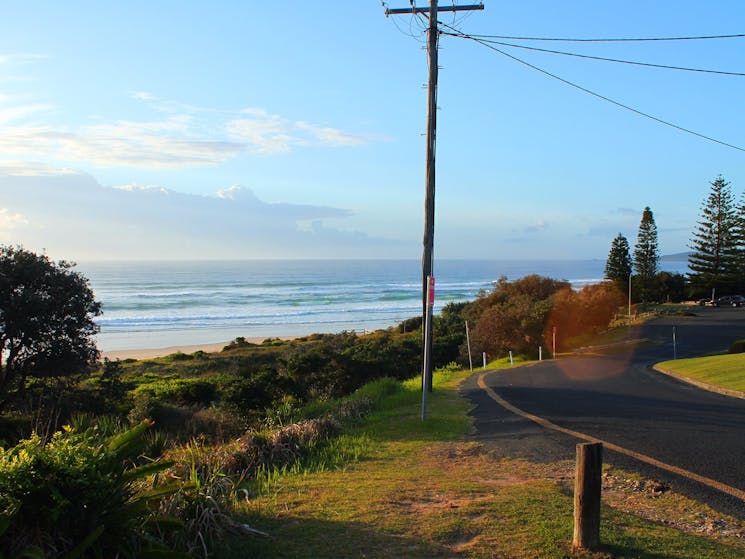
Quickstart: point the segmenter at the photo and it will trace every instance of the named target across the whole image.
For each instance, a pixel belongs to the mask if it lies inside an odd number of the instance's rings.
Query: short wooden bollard
[[[602,443],[583,443],[576,446],[576,464],[574,502],[574,530],[572,546],[576,549],[596,550],[600,544],[600,510],[602,471]]]

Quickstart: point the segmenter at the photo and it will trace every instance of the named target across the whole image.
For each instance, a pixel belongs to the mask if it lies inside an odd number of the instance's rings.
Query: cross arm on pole
[[[386,16],[403,14],[409,14],[430,13],[430,7],[413,7],[411,8],[395,8],[397,9],[386,8],[385,13]],[[452,12],[465,11],[484,10],[484,4],[475,4],[473,5],[449,6],[436,8],[438,12]]]

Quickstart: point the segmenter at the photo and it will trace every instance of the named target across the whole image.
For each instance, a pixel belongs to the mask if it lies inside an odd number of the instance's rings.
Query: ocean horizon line
[[[103,315],[96,320],[101,329],[97,339],[102,350],[175,346],[226,341],[239,336],[252,337],[292,336],[343,331],[367,331],[390,327],[421,313],[421,262],[413,259],[270,259],[214,260],[135,261],[103,261],[81,264],[79,270],[88,277],[96,297],[103,305]],[[439,313],[446,304],[472,300],[492,288],[503,277],[512,280],[532,274],[568,281],[575,289],[603,281],[604,259],[550,260],[442,259],[435,262],[436,291],[435,312]],[[669,271],[680,271],[683,263],[670,262]]]

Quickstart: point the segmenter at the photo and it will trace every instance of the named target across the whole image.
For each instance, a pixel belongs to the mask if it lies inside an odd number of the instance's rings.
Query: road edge
[[[650,368],[659,373],[669,376],[678,380],[705,390],[722,395],[741,399],[745,400],[745,392],[725,388],[685,376],[668,369],[660,367],[656,364],[650,366]]]

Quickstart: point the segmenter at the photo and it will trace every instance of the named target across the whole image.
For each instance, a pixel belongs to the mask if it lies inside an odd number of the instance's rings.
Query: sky
[[[18,244],[65,260],[289,258],[420,258],[423,227],[427,60],[422,18],[404,15],[386,17],[379,1],[270,2],[181,0],[104,2],[32,0],[5,3],[0,24],[0,244]],[[633,246],[644,206],[653,209],[663,255],[685,251],[711,183],[719,174],[728,179],[738,200],[745,187],[745,152],[683,132],[593,96],[474,41],[445,35],[440,37],[435,258],[534,259],[606,259],[613,237],[622,232]],[[745,3],[740,0],[599,2],[595,0],[499,2],[484,0],[484,11],[440,14],[443,30],[457,29],[466,34],[518,37],[601,38],[686,37],[745,33]],[[745,148],[745,77],[629,65],[491,45],[538,68],[636,110],[739,148]],[[648,63],[745,73],[745,38],[709,40],[634,42],[569,42],[513,40],[512,44]],[[390,8],[408,7],[408,0],[389,0]]]

